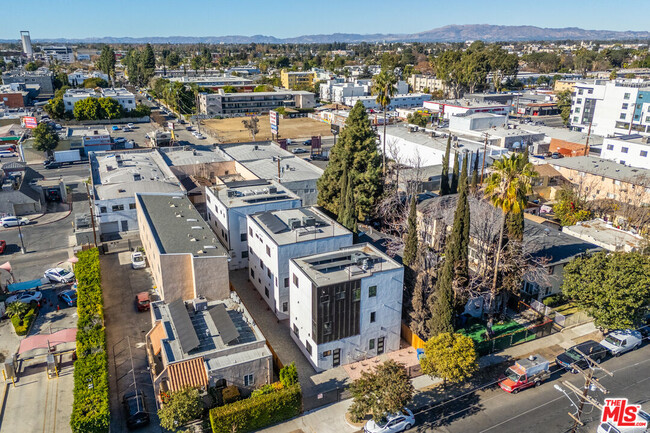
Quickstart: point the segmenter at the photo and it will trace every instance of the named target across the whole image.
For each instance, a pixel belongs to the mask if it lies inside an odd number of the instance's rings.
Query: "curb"
[[[72,208],[70,208],[65,214],[65,215],[60,218],[59,218],[39,224],[30,224],[23,226],[22,227],[22,228],[26,228],[33,225],[44,226],[52,223],[57,222],[70,216],[71,212],[72,212]],[[18,229],[17,225],[16,227],[12,227],[4,228],[3,232],[5,232]],[[48,214],[43,214],[38,217],[33,219],[30,219],[30,223],[37,220],[43,216]]]

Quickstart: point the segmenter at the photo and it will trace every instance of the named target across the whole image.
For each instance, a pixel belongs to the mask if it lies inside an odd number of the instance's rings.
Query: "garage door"
[[[119,222],[114,222],[100,223],[100,233],[102,234],[106,234],[119,232]]]

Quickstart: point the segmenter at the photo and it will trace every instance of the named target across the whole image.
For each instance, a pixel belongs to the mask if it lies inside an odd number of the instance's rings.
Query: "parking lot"
[[[143,291],[152,291],[153,282],[149,268],[134,270],[130,264],[130,251],[122,251],[100,256],[104,302],[104,313],[109,369],[109,382],[111,410],[111,432],[127,432],[123,410],[121,406],[121,399],[124,394],[134,390],[134,375],[137,388],[145,393],[147,407],[151,417],[151,423],[148,427],[138,430],[142,432],[160,432],[151,380],[147,365],[145,347],[145,335],[151,328],[150,312],[138,312],[134,302],[136,294]],[[133,367],[134,374],[130,374]]]

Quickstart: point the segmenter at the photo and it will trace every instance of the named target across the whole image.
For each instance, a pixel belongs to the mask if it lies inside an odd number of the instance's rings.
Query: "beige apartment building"
[[[202,297],[208,300],[219,300],[228,298],[230,293],[228,271],[229,254],[187,197],[179,195],[149,194],[136,194],[136,207],[140,235],[157,289],[162,300],[169,302],[179,299],[190,300]]]

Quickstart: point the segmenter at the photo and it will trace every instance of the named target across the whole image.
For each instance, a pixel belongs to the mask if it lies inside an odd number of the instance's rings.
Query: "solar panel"
[[[271,184],[266,180],[264,179],[254,179],[252,180],[246,180],[240,181],[226,182],[225,184],[227,188],[234,188],[247,187],[265,185]]]
[[[224,344],[228,344],[239,337],[239,333],[227,312],[224,304],[218,304],[215,306],[211,307],[208,311],[219,333]]]
[[[199,346],[199,340],[194,328],[188,312],[182,299],[180,298],[169,304],[169,310],[173,323],[178,335],[179,342],[184,353],[188,353]]]
[[[259,219],[262,223],[266,225],[269,230],[274,234],[277,234],[282,232],[288,230],[287,225],[275,215],[268,212],[266,212],[259,215]]]

